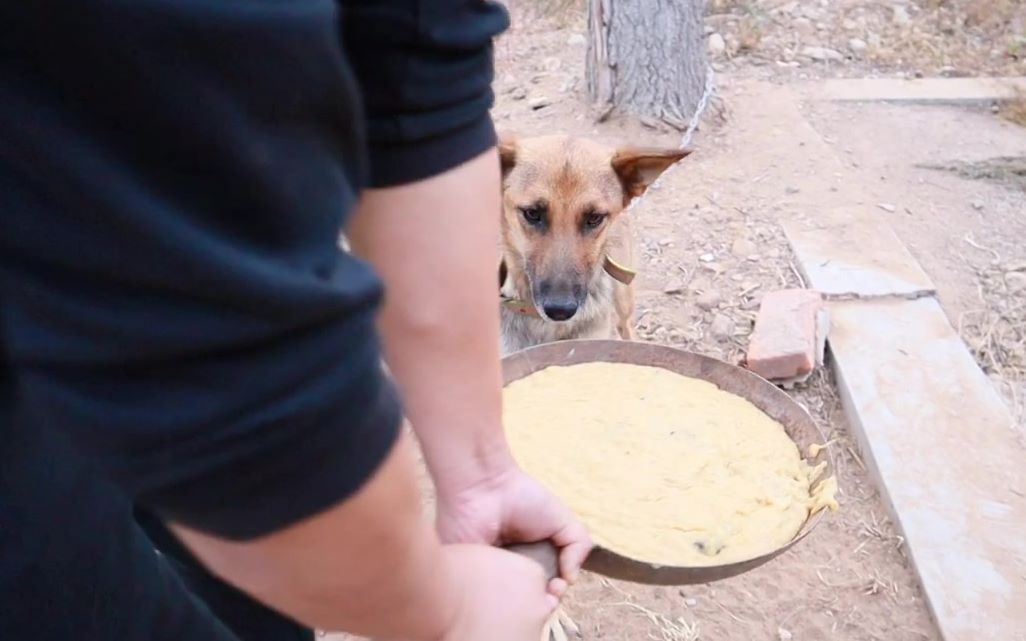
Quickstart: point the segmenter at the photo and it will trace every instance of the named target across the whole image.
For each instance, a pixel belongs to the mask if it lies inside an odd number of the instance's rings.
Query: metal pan
[[[825,445],[826,439],[806,410],[773,384],[749,371],[712,358],[661,345],[615,340],[577,340],[545,344],[512,354],[503,359],[504,385],[550,366],[562,366],[593,362],[612,362],[658,367],[683,375],[711,382],[721,389],[744,398],[781,424],[805,457],[811,444]],[[716,566],[691,567],[658,565],[625,557],[607,549],[596,548],[586,560],[585,569],[616,579],[654,585],[681,585],[706,583],[738,575],[760,566],[788,550],[808,535],[823,518],[823,511],[811,516],[790,542],[771,552],[748,560]],[[515,551],[531,556],[553,571],[555,562],[554,551],[546,543],[514,546]],[[834,466],[830,450],[824,447],[814,462],[827,461],[823,479],[834,474]]]

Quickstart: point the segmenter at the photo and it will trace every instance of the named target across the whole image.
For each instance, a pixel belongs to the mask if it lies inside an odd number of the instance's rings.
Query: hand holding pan
[[[782,425],[801,452],[807,453],[811,444],[821,445],[827,441],[807,411],[776,386],[751,372],[715,359],[661,345],[617,340],[575,340],[544,344],[515,353],[503,358],[504,384],[509,383],[551,366],[564,366],[590,362],[627,363],[661,368],[683,375],[711,382],[721,389],[746,399]],[[583,569],[615,579],[652,585],[682,585],[706,583],[738,575],[761,565],[786,551],[810,533],[823,517],[822,511],[811,515],[791,541],[775,550],[751,559],[722,565],[689,567],[661,565],[629,558],[602,547],[595,547],[583,565]],[[552,578],[558,575],[557,551],[550,542],[506,546],[510,550],[524,554],[540,562]],[[832,475],[833,469],[829,448],[823,448],[818,455],[828,463],[823,477]]]

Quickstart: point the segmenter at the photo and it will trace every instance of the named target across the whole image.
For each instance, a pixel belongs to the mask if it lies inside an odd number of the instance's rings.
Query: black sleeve
[[[364,151],[357,127],[360,100],[340,46],[337,7],[329,1],[172,3],[155,0],[102,3],[69,1],[6,4],[0,14],[0,339],[16,381],[19,426],[59,429],[129,496],[163,516],[222,536],[243,539],[264,534],[335,504],[359,488],[391,449],[401,419],[394,388],[382,372],[374,320],[382,286],[368,266],[337,249],[337,235],[356,198],[355,182]]]
[[[479,154],[495,144],[495,131],[488,112],[493,102],[493,38],[508,28],[509,16],[500,4],[487,0],[341,0],[344,47],[361,85],[368,122],[371,185],[381,187],[410,182],[443,172]]]

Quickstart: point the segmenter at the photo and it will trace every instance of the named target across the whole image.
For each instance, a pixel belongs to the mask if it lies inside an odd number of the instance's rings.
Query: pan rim
[[[647,342],[601,339],[575,339],[542,344],[509,354],[502,359],[503,386],[551,366],[566,366],[592,362],[615,362],[657,367],[710,382],[722,390],[743,397],[782,425],[805,461],[827,462],[821,479],[836,474],[832,449],[818,424],[804,407],[775,385],[753,372],[712,357],[670,346]],[[616,579],[655,585],[681,585],[706,583],[739,575],[764,564],[789,550],[809,535],[823,519],[825,509],[809,515],[802,527],[789,542],[769,552],[744,560],[719,565],[685,566],[659,564],[630,558],[598,546],[588,558],[585,569]],[[807,446],[816,441],[822,448],[816,458],[807,456]]]

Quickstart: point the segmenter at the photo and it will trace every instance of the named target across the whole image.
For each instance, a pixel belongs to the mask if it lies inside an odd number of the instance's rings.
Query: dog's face
[[[503,239],[506,250],[518,261],[526,274],[536,307],[548,320],[563,321],[571,319],[585,300],[592,280],[598,276],[602,268],[609,228],[631,199],[640,195],[666,169],[690,152],[682,150],[624,149],[614,150],[588,140],[561,136],[518,139],[504,138],[499,147],[503,173]]]

